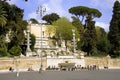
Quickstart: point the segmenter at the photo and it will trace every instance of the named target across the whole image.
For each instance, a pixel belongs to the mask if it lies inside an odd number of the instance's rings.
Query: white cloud
[[[47,9],[47,12],[45,13],[49,14],[54,12],[55,13],[59,14],[61,16],[66,16],[67,13],[66,12],[62,6],[62,4],[63,0],[50,0],[49,2],[44,4]]]
[[[107,33],[109,30],[109,24],[107,24],[103,22],[96,22],[95,26],[98,26],[104,28]]]

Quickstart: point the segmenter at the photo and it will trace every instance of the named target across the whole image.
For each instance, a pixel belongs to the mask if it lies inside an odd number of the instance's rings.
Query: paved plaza
[[[120,80],[120,69],[119,69],[114,70],[116,69],[112,70],[107,69],[109,70],[94,70],[90,71],[86,70],[76,71],[44,71],[41,73],[40,73],[36,71],[26,72],[20,72],[19,76],[17,78],[16,73],[17,72],[6,72],[0,73],[0,80]]]

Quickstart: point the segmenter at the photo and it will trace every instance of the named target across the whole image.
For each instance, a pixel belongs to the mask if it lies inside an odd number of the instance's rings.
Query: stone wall
[[[97,65],[101,67],[106,67],[104,66],[113,67],[120,68],[120,59],[113,59],[105,57],[101,58],[93,57],[85,57],[85,63],[86,67],[88,65]]]
[[[32,57],[28,58],[27,57],[23,58],[0,58],[0,70],[9,70],[10,66],[11,67],[15,69],[19,68],[20,69],[26,69],[26,70],[31,67],[31,68],[35,69],[39,69],[40,68],[41,60],[40,62],[41,59],[38,57]],[[43,67],[46,67],[46,59],[44,58],[43,57],[42,61]]]
[[[41,60],[39,57],[28,57],[30,58],[26,57],[21,57],[23,58],[0,58],[0,70],[9,70],[10,67],[13,67],[15,69],[20,68],[18,69],[23,69],[27,70],[30,66],[31,67],[34,69],[38,70],[40,68]],[[102,58],[96,58],[87,57],[83,58],[86,59],[84,60],[82,59],[80,63],[79,60],[75,59],[71,60],[73,59],[54,59],[55,60],[51,59],[49,59],[48,58],[48,63],[46,58],[44,58],[42,60],[42,62],[44,69],[47,68],[47,65],[54,65],[55,62],[59,62],[61,60],[61,62],[63,62],[67,60],[71,62],[75,61],[76,62],[79,64],[84,64],[86,65],[84,66],[91,65],[97,65],[101,67],[107,66],[108,65],[110,67],[119,67],[120,69],[120,59],[110,59],[112,58],[107,59],[106,57]],[[83,62],[85,61],[85,63]]]
[[[10,66],[11,67],[15,69],[25,69],[23,70],[27,69],[26,70],[29,68],[32,68],[36,70],[39,70],[41,63],[41,59],[38,57],[28,57],[30,58],[26,57],[20,57],[22,58],[17,57],[15,58],[0,58],[0,70],[9,70]],[[78,65],[85,66],[85,64],[84,59],[69,58],[60,57],[58,58],[49,58],[45,59],[47,58],[42,58],[42,63],[44,71],[48,66],[53,66],[58,67],[58,63],[65,63],[67,61],[70,63],[75,63],[75,65]]]

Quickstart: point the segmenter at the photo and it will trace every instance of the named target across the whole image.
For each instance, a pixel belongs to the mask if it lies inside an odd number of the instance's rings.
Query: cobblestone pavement
[[[36,71],[26,72],[20,72],[18,78],[16,72],[8,72],[0,73],[0,80],[120,80],[120,69],[115,69],[111,70],[109,69],[107,70],[95,70],[87,71],[89,70],[74,71],[44,71],[40,73]]]

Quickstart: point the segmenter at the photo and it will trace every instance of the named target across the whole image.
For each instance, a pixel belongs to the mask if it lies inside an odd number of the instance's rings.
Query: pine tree
[[[95,27],[95,21],[92,21],[92,19],[91,15],[88,15],[87,20],[86,18],[85,31],[83,35],[83,40],[84,44],[82,48],[82,50],[87,52],[88,56],[92,55],[97,53],[96,45],[97,37]]]
[[[113,9],[113,14],[110,24],[109,30],[110,30],[108,34],[108,38],[110,41],[112,47],[110,53],[110,55],[116,57],[120,56],[120,5],[119,1],[115,1]]]

